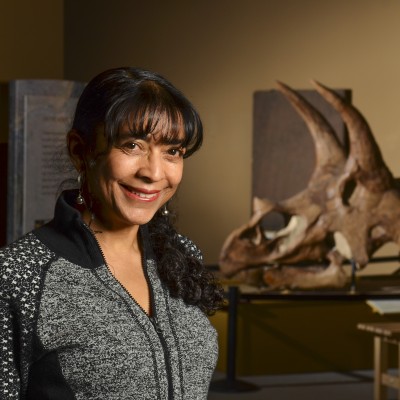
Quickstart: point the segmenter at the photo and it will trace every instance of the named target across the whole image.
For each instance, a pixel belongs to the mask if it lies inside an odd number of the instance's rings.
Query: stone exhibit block
[[[72,170],[70,166],[66,149],[66,134],[70,128],[74,111],[78,98],[84,87],[83,83],[59,80],[15,80],[10,83],[10,124],[8,158],[7,230],[7,242],[11,242],[23,234],[47,222],[52,218],[55,202],[61,183],[71,177]]]

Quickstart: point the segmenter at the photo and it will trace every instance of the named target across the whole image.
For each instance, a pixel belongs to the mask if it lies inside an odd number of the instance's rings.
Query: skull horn
[[[384,161],[379,148],[374,138],[370,128],[367,122],[363,116],[355,107],[348,103],[332,90],[321,84],[316,81],[311,81],[320,95],[339,112],[348,129],[350,145],[349,161],[355,160],[359,168],[357,176],[358,180],[371,191],[383,191],[392,187],[394,179],[390,171],[387,167]]]
[[[345,155],[341,145],[338,140],[334,131],[330,125],[322,115],[304,98],[288,86],[278,81],[277,83],[278,89],[289,101],[299,114],[306,124],[314,140],[316,156],[316,165],[314,175],[318,173],[320,169],[324,169],[325,166],[336,166],[342,164],[345,160]]]

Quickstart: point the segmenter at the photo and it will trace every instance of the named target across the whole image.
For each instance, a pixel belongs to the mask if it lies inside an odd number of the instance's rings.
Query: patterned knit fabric
[[[31,342],[37,316],[40,291],[44,268],[55,256],[52,252],[47,249],[33,234],[29,234],[10,246],[0,251],[0,291],[1,323],[0,337],[1,341],[0,364],[0,399],[19,399],[21,383],[24,387],[27,381],[28,373],[28,361],[31,356]],[[17,360],[20,365],[18,369]]]
[[[210,380],[216,363],[218,350],[216,332],[204,314],[196,307],[186,305],[181,299],[171,298],[158,276],[155,262],[148,253],[143,265],[150,287],[153,310],[152,317],[148,316],[112,275],[104,263],[79,264],[76,260],[77,248],[82,249],[81,243],[74,248],[70,237],[79,242],[90,243],[89,232],[71,223],[67,239],[59,232],[53,232],[54,226],[45,234],[32,232],[0,252],[0,307],[1,311],[0,350],[0,399],[47,399],[51,400],[84,399],[120,400],[129,399],[206,399]],[[202,257],[197,247],[184,236],[179,238],[193,256]],[[101,260],[101,254],[82,255],[82,260]],[[73,263],[65,254],[69,252],[75,254]],[[90,252],[101,251],[88,245]]]

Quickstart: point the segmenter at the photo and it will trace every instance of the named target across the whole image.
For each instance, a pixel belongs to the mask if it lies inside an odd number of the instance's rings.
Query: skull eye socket
[[[239,239],[244,240],[250,241],[254,245],[259,245],[262,241],[274,239],[277,235],[282,229],[286,228],[292,216],[288,214],[281,212],[276,211],[272,211],[262,217],[258,223],[254,226],[246,229],[240,234]]]
[[[271,211],[271,212],[267,214],[260,220],[259,224],[262,230],[265,231],[278,231],[286,227],[291,217],[291,215],[281,212],[275,211]]]

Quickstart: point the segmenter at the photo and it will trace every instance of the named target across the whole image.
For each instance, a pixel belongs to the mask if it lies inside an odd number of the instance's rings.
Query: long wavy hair
[[[122,67],[105,71],[95,77],[88,83],[78,101],[72,127],[83,139],[86,154],[96,154],[96,128],[103,125],[105,137],[109,151],[114,144],[122,125],[128,125],[133,136],[153,134],[157,126],[163,126],[162,134],[169,139],[178,138],[183,127],[186,136],[182,145],[186,150],[184,157],[187,158],[200,148],[203,140],[203,129],[200,117],[193,106],[178,89],[160,75],[149,71],[131,67]],[[157,258],[157,266],[160,278],[167,287],[173,297],[182,298],[185,303],[197,306],[207,314],[213,314],[221,305],[223,300],[222,289],[210,271],[182,243],[170,219],[165,217],[159,210],[148,224],[151,243]]]

